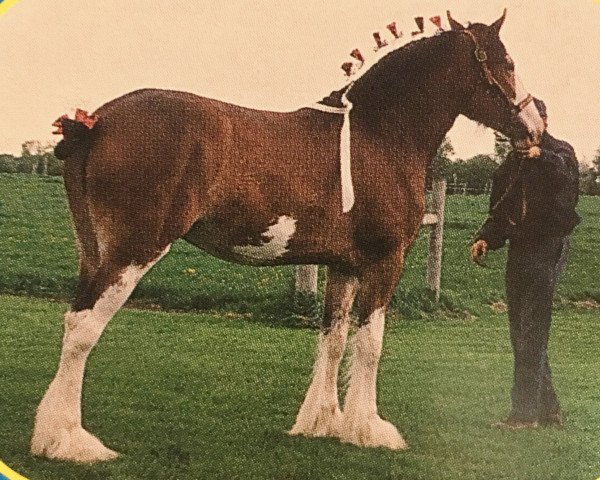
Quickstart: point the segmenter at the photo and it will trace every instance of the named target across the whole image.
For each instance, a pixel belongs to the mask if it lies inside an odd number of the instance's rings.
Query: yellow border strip
[[[1,0],[0,3],[0,16],[5,13],[8,9],[20,1],[21,0]]]
[[[1,474],[10,480],[27,480],[26,478],[22,476],[15,472],[11,469],[5,464],[1,461],[0,462],[0,474]],[[16,0],[14,3],[19,0]],[[1,9],[0,12],[1,14]]]

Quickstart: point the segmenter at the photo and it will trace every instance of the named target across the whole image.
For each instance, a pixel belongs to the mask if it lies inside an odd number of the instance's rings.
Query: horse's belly
[[[290,242],[296,234],[296,219],[290,216],[283,215],[258,230],[250,231],[243,231],[243,228],[221,222],[198,221],[184,237],[189,242],[215,256],[222,259],[248,265],[262,266],[277,265],[288,263],[286,259],[290,252]]]

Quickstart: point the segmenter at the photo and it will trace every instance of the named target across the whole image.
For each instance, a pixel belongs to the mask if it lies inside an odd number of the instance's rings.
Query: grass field
[[[600,198],[583,198],[579,209],[584,221],[574,236],[570,262],[559,289],[550,352],[557,387],[567,419],[565,428],[517,432],[498,431],[489,426],[508,412],[512,362],[505,315],[489,307],[503,298],[503,251],[492,255],[485,270],[468,262],[467,241],[485,216],[485,197],[449,197],[447,207],[441,306],[432,305],[424,285],[426,234],[425,229],[410,256],[394,302],[384,346],[379,388],[381,414],[397,425],[411,447],[403,452],[355,448],[327,439],[292,438],[287,435],[308,384],[317,332],[289,327],[292,268],[265,269],[241,267],[220,262],[180,241],[143,281],[134,296],[133,306],[192,311],[188,313],[125,309],[116,316],[90,358],[83,402],[85,424],[112,448],[123,454],[118,461],[92,466],[78,466],[32,458],[27,452],[33,413],[57,366],[62,332],[62,318],[76,281],[76,255],[61,180],[0,174],[0,293],[0,400],[0,459],[30,479],[288,479],[476,479],[597,479],[600,475],[600,369],[599,344],[600,260],[595,243],[600,236]]]
[[[34,409],[52,376],[58,358],[61,335],[61,314],[66,306],[41,300],[1,296],[2,342],[0,365],[2,369],[0,458],[31,479],[158,479],[279,479],[428,479],[592,480],[600,476],[600,399],[598,343],[600,319],[596,312],[560,312],[556,317],[550,353],[555,373],[555,380],[567,418],[566,428],[515,432],[498,431],[489,425],[507,413],[512,359],[503,315],[489,315],[484,321],[394,322],[386,335],[379,386],[380,412],[399,426],[411,448],[404,452],[364,449],[339,444],[336,440],[293,438],[284,433],[291,425],[309,379],[316,336],[313,330],[276,328],[225,315],[169,313],[125,310],[111,323],[90,359],[83,406],[86,425],[123,456],[115,462],[86,467],[35,459],[28,455],[27,449]]]

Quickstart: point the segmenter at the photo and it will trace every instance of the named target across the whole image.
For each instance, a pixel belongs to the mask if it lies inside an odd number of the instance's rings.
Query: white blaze
[[[288,244],[296,230],[296,224],[297,220],[289,216],[284,215],[278,218],[275,224],[269,226],[262,236],[265,240],[259,245],[252,245],[234,246],[232,251],[236,254],[244,257],[250,261],[259,262],[278,258],[285,254],[288,250]]]
[[[534,103],[530,102],[519,114],[520,120],[526,125],[534,143],[538,143],[544,130],[544,123]],[[519,77],[515,75],[516,83],[516,96],[515,103],[518,104],[526,98],[529,94]]]

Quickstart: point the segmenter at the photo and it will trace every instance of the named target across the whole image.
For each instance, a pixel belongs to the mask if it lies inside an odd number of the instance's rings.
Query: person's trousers
[[[551,321],[553,295],[561,272],[564,268],[569,242],[569,237],[553,237],[529,242],[512,240],[510,244],[506,272],[506,289],[511,340],[514,356],[514,382],[511,394],[512,400],[512,410],[509,418],[522,421],[543,421],[560,413],[560,407],[552,382],[547,350]]]

